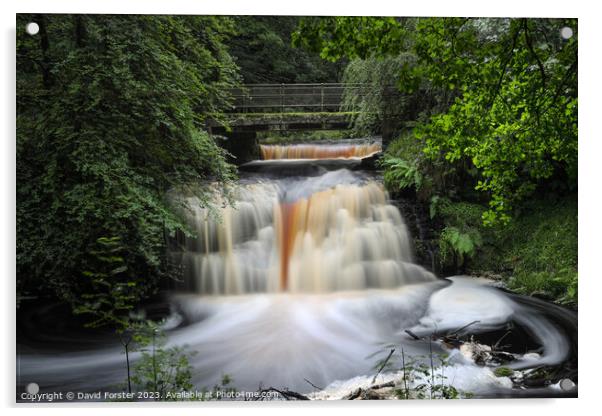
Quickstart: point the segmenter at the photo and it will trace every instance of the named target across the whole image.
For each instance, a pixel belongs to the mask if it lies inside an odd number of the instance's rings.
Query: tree
[[[245,83],[301,83],[338,82],[345,62],[337,63],[323,61],[316,53],[299,48],[294,48],[291,44],[291,36],[300,18],[295,16],[236,16],[232,18],[236,21],[237,34],[228,41],[231,53],[240,67]]]
[[[553,178],[559,178],[565,188],[576,188],[577,162],[577,21],[573,19],[488,19],[466,18],[424,18],[412,19],[353,17],[339,17],[322,20],[311,18],[303,21],[294,35],[297,44],[320,51],[323,58],[335,60],[343,56],[365,59],[371,56],[396,56],[409,52],[417,56],[416,64],[405,66],[399,76],[401,90],[407,93],[420,93],[419,87],[426,82],[450,95],[450,106],[420,122],[415,130],[415,137],[424,143],[423,153],[428,159],[462,167],[467,172],[473,172],[476,189],[487,194],[489,208],[483,215],[484,223],[507,222],[515,206]],[[562,27],[570,27],[575,35],[565,40],[559,35]]]
[[[194,16],[69,15],[18,15],[18,28],[31,21],[39,23],[40,31],[35,37],[18,30],[17,49],[17,262],[18,290],[52,294],[75,305],[80,294],[95,291],[93,280],[82,273],[105,273],[92,249],[102,237],[118,238],[125,269],[113,277],[122,283],[132,283],[136,289],[133,304],[156,289],[159,279],[173,276],[174,272],[166,254],[168,234],[186,226],[166,196],[168,191],[193,192],[207,200],[205,190],[199,183],[212,179],[226,187],[234,171],[225,161],[224,152],[204,130],[204,122],[208,115],[218,118],[220,113],[229,107],[229,98],[225,90],[239,82],[237,68],[223,43],[234,29],[230,18]]]

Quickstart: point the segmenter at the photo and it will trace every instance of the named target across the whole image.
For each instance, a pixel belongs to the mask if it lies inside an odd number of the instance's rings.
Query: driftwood
[[[366,400],[383,399],[379,394],[375,394],[377,390],[385,388],[391,388],[396,386],[393,380],[388,382],[371,386],[367,388],[358,388],[342,398],[344,400],[355,400],[359,399],[362,400]]]
[[[441,338],[444,344],[451,348],[458,348],[466,342],[460,338],[460,332],[472,325],[480,322],[478,319],[467,324],[452,332],[445,334]]]
[[[477,364],[484,365],[492,361],[504,363],[516,360],[516,355],[502,350],[505,346],[500,345],[503,340],[511,333],[511,329],[501,336],[494,345],[490,346],[482,345],[474,342],[472,338],[468,341],[461,336],[462,331],[475,324],[481,321],[475,320],[457,329],[437,337],[449,348],[460,349],[464,346],[475,349],[472,357]],[[415,340],[424,340],[428,337],[420,337],[410,330],[406,329],[405,332]],[[437,335],[434,333],[429,337],[429,342]]]

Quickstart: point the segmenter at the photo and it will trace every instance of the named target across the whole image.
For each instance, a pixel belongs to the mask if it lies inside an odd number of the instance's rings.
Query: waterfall
[[[260,145],[261,156],[264,160],[287,159],[331,159],[342,158],[346,159],[355,158],[362,158],[370,156],[381,151],[381,147],[380,143],[371,143],[367,144],[343,144],[321,145],[306,144],[286,145]]]
[[[387,193],[378,182],[363,179],[347,170],[338,170],[313,178],[261,181],[239,185],[235,193],[235,204],[222,209],[218,216],[211,216],[207,208],[200,208],[197,200],[188,197],[188,220],[196,236],[184,238],[184,250],[180,255],[188,288],[197,293],[205,295],[231,295],[262,292],[317,293],[377,288],[394,288],[405,284],[435,280],[434,276],[412,262],[410,236],[398,209],[389,203]]]
[[[251,293],[268,291],[266,273],[269,267],[271,254],[273,250],[273,208],[278,202],[278,187],[274,184],[262,182],[238,186],[235,192],[233,205],[227,205],[215,213],[201,205],[197,197],[186,197],[183,201],[188,208],[184,213],[194,236],[182,236],[181,250],[173,250],[172,255],[173,259],[182,264],[186,289],[199,293],[210,295]]]
[[[455,388],[483,397],[530,394],[539,397],[558,393],[550,388],[518,390],[508,377],[497,377],[492,366],[483,365],[457,348],[436,339],[433,334],[455,334],[479,342],[493,336],[493,342],[518,336],[507,355],[515,358],[503,365],[516,370],[532,369],[572,362],[576,344],[577,319],[575,313],[533,298],[512,295],[491,287],[487,281],[458,276],[440,280],[412,261],[411,238],[402,217],[375,175],[344,169],[329,171],[319,165],[308,173],[294,169],[307,161],[261,161],[276,166],[272,170],[245,174],[232,193],[232,205],[216,191],[210,210],[197,197],[171,194],[174,204],[181,209],[189,225],[188,234],[179,233],[171,246],[172,260],[182,266],[184,277],[177,293],[169,292],[170,318],[163,324],[168,336],[166,346],[199,353],[190,355],[192,384],[200,391],[219,384],[226,373],[233,378],[232,387],[239,391],[254,392],[261,385],[329,398],[341,398],[360,387],[374,385],[375,364],[384,362],[392,344],[417,368],[433,367],[432,356],[447,356],[445,366],[435,360],[435,373]],[[46,391],[54,391],[59,385],[62,391],[120,391],[125,376],[123,344],[118,343],[80,352],[38,352],[38,346],[18,355],[20,391],[33,379]],[[48,327],[39,312],[27,319],[44,343],[56,336],[52,326]],[[399,377],[398,373],[383,370],[377,383]],[[307,380],[325,389],[317,394]],[[142,352],[133,352],[129,358],[136,361]],[[75,332],[74,340],[80,341],[81,332]]]

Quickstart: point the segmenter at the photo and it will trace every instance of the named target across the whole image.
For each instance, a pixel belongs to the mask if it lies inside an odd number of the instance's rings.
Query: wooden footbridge
[[[371,86],[365,84],[339,83],[308,83],[304,84],[252,84],[230,89],[228,93],[233,97],[233,109],[225,115],[225,123],[210,119],[206,122],[208,131],[220,139],[221,145],[234,156],[238,164],[258,157],[257,133],[270,131],[285,132],[327,130],[349,130],[354,113],[345,111],[343,104],[344,94],[352,94],[356,99],[360,99],[370,93]],[[389,140],[389,122],[383,121],[382,131],[383,145]],[[387,94],[399,94],[398,89],[391,85],[387,90]]]

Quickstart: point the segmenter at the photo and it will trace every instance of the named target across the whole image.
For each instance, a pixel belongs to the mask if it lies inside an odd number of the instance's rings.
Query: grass
[[[577,216],[578,214],[576,194],[561,198],[552,198],[533,200],[525,204],[524,208],[508,226],[487,231],[484,243],[478,257],[471,264],[472,271],[479,272],[487,270],[499,273],[506,279],[509,288],[517,292],[529,295],[538,295],[564,304],[573,305],[577,304],[578,226]]]

